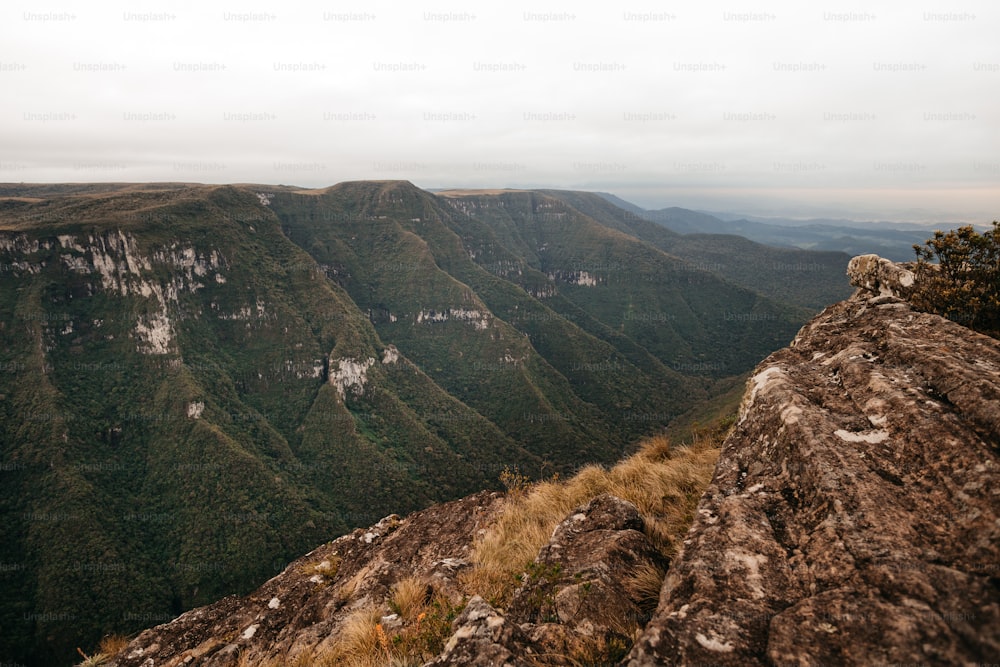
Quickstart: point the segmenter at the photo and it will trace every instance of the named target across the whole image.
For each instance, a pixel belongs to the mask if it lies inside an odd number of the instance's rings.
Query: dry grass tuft
[[[650,562],[637,568],[630,576],[627,585],[630,594],[637,603],[641,609],[652,612],[657,607],[661,590],[665,576],[665,571]]]
[[[327,667],[339,666],[352,667],[403,667],[409,665],[421,665],[439,654],[451,632],[451,624],[462,608],[453,604],[444,593],[436,591],[425,581],[416,577],[408,577],[396,583],[386,604],[371,603],[349,615],[342,626],[340,638],[334,647],[315,658],[311,664]],[[382,618],[391,612],[399,615],[399,620],[383,625]]]
[[[341,640],[335,647],[333,651],[322,657],[323,665],[343,665],[347,667],[380,667],[388,664],[391,658],[389,640],[381,623],[382,610],[373,606],[366,606],[352,613],[345,619],[341,629]]]
[[[99,644],[98,652],[114,657],[123,651],[129,643],[129,639],[123,635],[117,634],[111,634],[102,638]]]
[[[525,570],[549,538],[556,525],[574,508],[603,493],[609,493],[635,504],[646,520],[646,533],[657,548],[669,558],[675,554],[682,538],[693,519],[698,500],[710,481],[724,433],[717,428],[715,432],[706,432],[689,447],[672,449],[667,439],[661,436],[648,439],[639,451],[610,469],[594,465],[585,467],[573,477],[563,481],[538,483],[525,493],[512,496],[497,522],[477,545],[473,557],[475,567],[462,578],[468,595],[478,593],[498,607],[506,607],[516,586],[515,577]]]
[[[282,667],[313,667],[318,664],[314,662],[311,654],[303,651],[294,658],[290,660],[286,658],[281,666]]]
[[[405,621],[415,621],[421,612],[425,611],[433,593],[433,589],[424,581],[417,577],[408,577],[399,581],[393,586],[392,595],[389,605],[391,610],[396,613]]]
[[[631,648],[631,641],[622,637],[598,635],[591,637],[584,637],[567,658],[573,667],[592,667],[596,665],[616,665],[625,658]]]

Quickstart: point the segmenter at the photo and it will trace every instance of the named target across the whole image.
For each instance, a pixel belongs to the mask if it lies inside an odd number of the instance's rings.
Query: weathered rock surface
[[[605,494],[574,510],[554,531],[548,543],[541,550],[515,594],[508,615],[551,654],[571,654],[580,637],[616,642],[626,646],[632,641],[632,631],[648,622],[652,609],[643,610],[630,584],[631,577],[643,567],[651,566],[663,571],[667,563],[643,532],[644,522],[637,508],[627,501]]]
[[[644,522],[635,505],[605,493],[575,509],[557,527],[525,575],[505,616],[479,599],[473,612],[466,611],[454,624],[454,633],[444,653],[431,665],[456,667],[473,664],[508,664],[555,665],[575,665],[594,647],[619,646],[627,648],[633,640],[633,630],[647,623],[651,610],[645,608],[631,585],[631,578],[643,565],[665,569],[666,562],[643,532]]]
[[[289,565],[283,572],[246,597],[231,596],[140,634],[113,663],[119,667],[201,665],[263,664],[270,660],[293,660],[302,655],[326,655],[343,636],[352,611],[385,604],[397,582],[413,576],[427,580],[435,591],[460,602],[463,596],[457,575],[470,565],[468,558],[475,539],[501,508],[500,494],[484,493],[431,508],[402,519],[393,514],[367,530],[360,529],[319,548]],[[610,641],[628,649],[632,631],[646,622],[652,610],[644,608],[628,582],[640,565],[666,566],[643,532],[643,521],[635,505],[605,494],[577,508],[558,526],[525,577],[506,615],[475,595],[453,624],[453,633],[441,654],[429,664],[439,666],[502,665],[572,665],[567,656],[584,655],[590,640],[602,645]]]
[[[698,516],[665,580],[658,611],[634,647],[627,665],[688,664],[742,665],[899,664],[950,665],[997,662],[1000,645],[1000,342],[938,317],[916,312],[896,296],[907,275],[870,258],[852,260],[853,280],[861,289],[849,300],[829,308],[803,328],[791,346],[766,358],[752,376],[736,427],[727,438],[713,480],[699,506]]]
[[[474,540],[500,507],[501,494],[485,492],[430,508],[401,519],[393,514],[369,529],[359,529],[318,548],[287,566],[283,572],[246,597],[231,596],[208,606],[189,611],[173,621],[145,631],[129,644],[113,664],[122,667],[164,667],[193,664],[209,666],[234,665],[240,658],[253,665],[271,659],[293,659],[301,653],[322,652],[340,637],[344,621],[352,611],[388,598],[393,584],[411,575],[425,578],[444,594],[457,593],[456,574],[471,564],[467,559]]]
[[[530,648],[528,639],[518,626],[505,617],[479,596],[474,596],[454,624],[455,631],[438,657],[424,667],[519,667],[535,664],[529,661],[535,651]]]
[[[879,296],[894,296],[898,298],[905,299],[912,294],[916,281],[916,276],[909,265],[896,263],[873,254],[858,255],[850,260],[847,271],[851,284],[857,287],[863,292]]]

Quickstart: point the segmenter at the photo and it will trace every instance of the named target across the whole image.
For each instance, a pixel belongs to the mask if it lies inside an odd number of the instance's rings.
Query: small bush
[[[532,485],[531,479],[525,475],[519,472],[516,466],[512,469],[506,466],[498,477],[508,494],[516,496],[525,494]]]
[[[98,651],[112,657],[116,656],[126,648],[129,642],[128,638],[119,634],[111,634],[102,638],[99,644]]]
[[[126,648],[129,642],[128,638],[119,634],[109,634],[102,638],[99,643],[97,651],[88,656],[82,649],[77,648],[77,652],[82,656],[83,660],[78,667],[97,667],[108,664],[119,654]]]
[[[933,238],[927,240],[924,247],[917,245],[913,246],[917,256],[915,291],[910,300],[916,308],[946,317],[963,325],[994,337],[1000,337],[1000,222],[994,221],[991,229],[979,235],[971,225],[947,232],[936,231]]]

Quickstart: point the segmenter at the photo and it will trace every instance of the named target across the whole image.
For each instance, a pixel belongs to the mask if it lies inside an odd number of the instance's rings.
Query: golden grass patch
[[[672,449],[666,437],[660,436],[648,439],[638,452],[609,469],[594,465],[587,466],[572,477],[563,481],[537,483],[526,492],[511,495],[498,520],[477,544],[473,556],[474,568],[462,578],[466,594],[479,594],[499,607],[506,607],[516,587],[516,577],[526,569],[549,539],[554,529],[572,509],[606,492],[635,504],[646,522],[646,533],[656,547],[668,558],[673,556],[693,519],[696,506],[713,473],[723,433],[719,431],[704,436],[688,447]]]
[[[475,566],[460,576],[464,595],[480,595],[502,609],[508,604],[518,583],[518,576],[529,569],[539,550],[548,542],[555,527],[576,507],[606,492],[635,504],[643,515],[646,535],[667,558],[673,557],[694,517],[696,506],[713,473],[725,428],[702,429],[692,445],[673,449],[665,435],[645,441],[638,452],[610,468],[590,464],[569,479],[527,483],[517,470],[505,471],[504,483],[509,490],[499,517],[476,544],[472,557]],[[384,601],[373,601],[350,614],[342,626],[338,643],[309,663],[323,667],[394,667],[421,664],[439,653],[451,632],[451,623],[463,607],[418,577],[407,577],[394,583]],[[572,664],[603,663],[626,654],[636,628],[634,623],[615,629],[615,636],[581,640],[576,655],[562,656]],[[644,608],[655,610],[665,572],[651,565],[632,572],[627,585]],[[384,621],[390,613],[398,614],[398,620]]]

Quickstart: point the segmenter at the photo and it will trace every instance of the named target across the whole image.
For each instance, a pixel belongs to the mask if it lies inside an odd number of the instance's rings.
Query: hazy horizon
[[[39,8],[18,0],[0,11],[0,79],[7,92],[0,104],[0,182],[253,182],[322,187],[346,180],[406,179],[421,187],[560,188],[610,192],[648,209],[670,206],[762,216],[927,222],[956,221],[984,223],[998,217],[1000,125],[1000,55],[993,44],[999,10],[983,0],[973,0],[960,8],[886,1],[865,9],[799,5],[786,0],[768,0],[749,9],[716,2],[692,6],[565,4],[482,6],[388,2],[333,5],[308,2],[295,7],[261,2],[240,6],[185,0],[131,7],[101,0],[84,7],[56,4]]]

